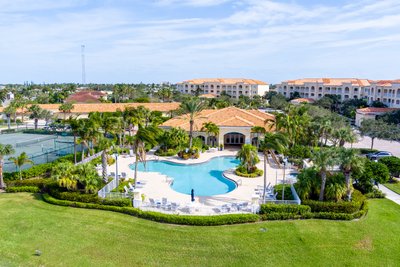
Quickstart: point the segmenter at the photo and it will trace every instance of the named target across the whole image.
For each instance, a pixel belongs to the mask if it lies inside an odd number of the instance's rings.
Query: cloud
[[[229,2],[233,1],[231,0],[157,0],[155,4],[162,6],[184,6],[201,7],[216,6]]]

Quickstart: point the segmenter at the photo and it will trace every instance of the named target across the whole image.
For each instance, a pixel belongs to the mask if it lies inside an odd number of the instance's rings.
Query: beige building
[[[181,82],[177,84],[177,90],[182,93],[189,94],[194,94],[197,92],[201,94],[212,94],[218,96],[223,92],[224,92],[233,98],[238,98],[242,95],[252,97],[256,95],[263,96],[269,91],[269,85],[262,81],[252,79],[232,78],[212,78],[210,79],[194,79]]]
[[[277,85],[275,91],[289,98],[296,92],[298,92],[302,98],[309,98],[317,100],[321,98],[326,95],[337,95],[341,100],[366,98],[366,92],[371,86],[370,81],[366,79],[344,78],[308,78],[306,79],[302,79],[285,81]]]
[[[391,112],[398,110],[397,108],[380,108],[369,107],[365,108],[359,109],[356,110],[356,114],[355,125],[359,127],[361,126],[361,122],[366,119],[371,119],[375,120],[378,115],[382,115],[386,113]]]
[[[302,98],[308,98],[317,100],[326,95],[337,95],[341,100],[356,99],[366,99],[369,104],[374,101],[378,101],[382,102],[389,107],[400,107],[400,80],[382,80],[374,81],[366,79],[346,78],[306,78],[308,79],[289,80],[277,85],[275,91],[289,98],[296,92],[298,92]]]
[[[248,144],[257,144],[257,133],[253,133],[251,129],[255,126],[265,127],[266,131],[271,131],[270,127],[270,123],[266,123],[266,120],[274,120],[274,115],[262,112],[258,110],[246,110],[233,107],[222,108],[224,109],[214,110],[210,109],[201,111],[196,117],[194,125],[194,132],[193,136],[201,138],[206,144],[215,146],[221,144],[226,146]],[[166,129],[174,127],[183,129],[189,132],[190,126],[188,115],[183,115],[164,122],[161,127]],[[219,132],[218,136],[208,136],[206,132],[202,131],[203,124],[207,122],[214,122],[219,128]]]
[[[369,89],[366,90],[366,96],[369,102],[376,100],[381,102],[390,107],[396,108],[400,108],[400,80],[380,80],[378,81],[374,81]]]

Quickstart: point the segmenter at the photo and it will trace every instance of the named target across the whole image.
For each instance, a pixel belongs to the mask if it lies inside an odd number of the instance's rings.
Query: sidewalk
[[[379,190],[386,194],[386,198],[393,201],[394,202],[400,205],[400,195],[392,191],[383,185],[381,184],[379,184]]]

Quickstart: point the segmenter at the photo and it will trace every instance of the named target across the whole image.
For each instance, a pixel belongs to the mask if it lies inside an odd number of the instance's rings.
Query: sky
[[[194,78],[233,77],[259,79],[273,84],[284,80],[310,77],[349,77],[375,79],[400,79],[400,0],[334,0],[330,1],[304,0],[90,0],[0,0],[0,84],[29,82],[42,83],[82,82],[81,45],[85,45],[86,83],[140,83],[177,82]]]

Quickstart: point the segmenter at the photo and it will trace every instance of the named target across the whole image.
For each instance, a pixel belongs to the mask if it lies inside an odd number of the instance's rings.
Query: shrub
[[[288,150],[288,154],[289,160],[294,159],[300,159],[300,160],[311,157],[311,151],[310,147],[307,146],[295,145]]]
[[[122,199],[106,199],[100,198],[95,194],[85,194],[78,192],[63,192],[57,191],[60,189],[58,188],[52,188],[49,192],[50,195],[58,199],[63,200],[78,202],[87,203],[91,203],[101,205],[107,205],[125,207],[130,206],[132,205],[130,199],[126,198]]]
[[[362,203],[357,202],[359,201],[344,202],[346,201],[338,202],[323,202],[310,200],[306,200],[301,203],[310,207],[312,212],[316,213],[323,212],[344,213],[352,214],[353,213],[357,212],[360,208]]]
[[[53,180],[40,178],[41,179],[36,179],[18,180],[12,181],[8,183],[8,186],[12,187],[31,186],[35,186],[41,188],[45,185],[44,184],[51,182]]]
[[[393,176],[398,177],[400,174],[400,158],[392,156],[390,157],[386,157],[379,159],[378,163],[379,162],[382,163],[387,166],[392,177]]]
[[[286,184],[284,188],[284,194],[285,200],[294,200],[294,198],[292,194],[291,187],[290,185]],[[277,199],[281,200],[282,198],[282,194],[283,184],[279,184],[274,186],[274,191],[278,193],[276,197]]]
[[[285,213],[296,214],[301,215],[306,213],[311,212],[311,208],[309,206],[305,205],[300,205],[280,204],[262,204],[260,207],[260,214],[279,213]]]
[[[232,214],[226,215],[204,216],[177,215],[158,213],[160,212],[143,211],[139,209],[131,207],[123,207],[77,202],[56,199],[47,194],[43,194],[43,198],[46,202],[57,205],[75,207],[82,208],[106,210],[110,211],[123,213],[141,218],[164,223],[187,225],[204,226],[210,226],[245,223],[255,222],[259,220],[259,216],[255,214]]]
[[[35,186],[19,186],[17,187],[7,187],[6,190],[7,193],[27,192],[32,193],[36,193],[40,192],[40,191],[39,187]]]
[[[370,192],[364,195],[369,199],[378,198],[385,198],[386,194],[383,193],[383,192],[376,188],[373,188],[372,192]]]
[[[379,183],[385,183],[389,180],[390,176],[388,167],[384,164],[383,163],[366,160],[365,162],[364,171],[360,173],[354,173],[353,178],[355,179],[356,183],[356,188],[360,189],[362,192],[367,193],[372,192],[374,184],[373,185],[373,180],[374,180]]]
[[[26,170],[23,170],[21,173],[23,179],[27,179],[36,177],[40,177],[47,176],[50,172],[53,165],[53,163],[44,163],[46,164],[35,165],[30,168]],[[4,173],[4,179],[7,180],[15,180],[19,179],[19,175],[17,171],[12,173]]]
[[[167,149],[167,151],[166,151],[159,149],[154,153],[154,154],[158,156],[173,156],[177,154],[177,151],[174,149]]]
[[[247,173],[246,167],[240,166],[235,170],[235,174],[239,176],[249,178],[253,178],[258,177],[263,175],[263,170],[259,169],[256,168],[253,172],[249,173]]]
[[[360,148],[358,149],[361,155],[362,154],[367,154],[377,152],[379,151],[375,149],[365,148]]]

